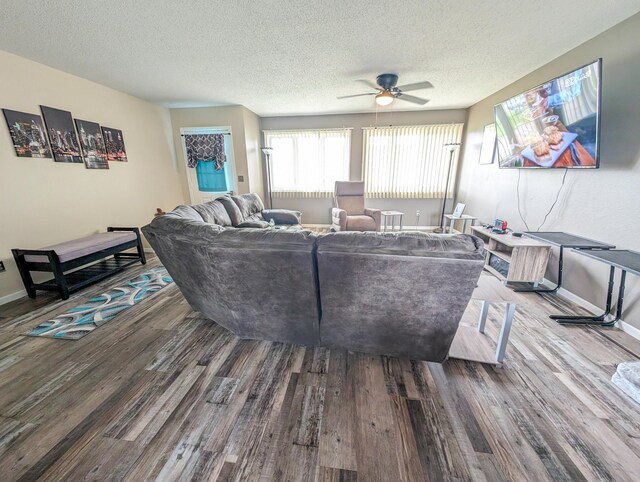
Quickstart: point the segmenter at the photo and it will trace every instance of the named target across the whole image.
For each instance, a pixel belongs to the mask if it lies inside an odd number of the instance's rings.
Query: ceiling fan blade
[[[340,96],[336,98],[338,99],[343,99],[355,97],[364,96],[374,95],[378,94],[378,92],[374,92],[372,93],[366,93],[350,95],[344,96]]]
[[[382,90],[381,87],[374,82],[368,80],[362,79],[358,79],[357,82],[361,83],[373,89],[375,89],[379,91]]]
[[[398,93],[400,94],[397,94],[396,98],[410,102],[415,104],[424,105],[429,102],[429,100],[409,95],[402,93]]]
[[[426,81],[422,82],[415,83],[409,84],[408,84],[397,87],[400,91],[410,91],[423,89],[432,88],[434,87],[430,82]]]

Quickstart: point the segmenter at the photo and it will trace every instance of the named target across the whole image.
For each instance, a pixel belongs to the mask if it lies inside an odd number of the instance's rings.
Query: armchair
[[[381,224],[381,213],[380,209],[365,208],[364,203],[364,182],[360,181],[353,182],[345,181],[339,181],[335,182],[334,199],[335,206],[332,210],[332,231],[379,231]]]

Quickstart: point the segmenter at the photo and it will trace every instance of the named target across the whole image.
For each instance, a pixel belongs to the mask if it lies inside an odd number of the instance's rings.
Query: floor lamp
[[[273,152],[273,147],[265,147],[261,149],[266,159],[266,165],[267,179],[269,195],[269,208],[273,210],[272,188],[271,184],[272,180],[271,161],[271,157]]]
[[[444,233],[445,216],[445,212],[447,197],[451,175],[451,171],[453,162],[453,157],[455,152],[461,145],[461,143],[448,143],[444,145],[449,151],[449,156],[447,174],[444,193],[442,201],[441,215],[440,220],[440,227],[433,231],[439,233]]]

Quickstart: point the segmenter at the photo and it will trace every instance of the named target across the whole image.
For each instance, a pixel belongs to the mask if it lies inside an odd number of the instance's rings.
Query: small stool
[[[391,232],[395,231],[395,218],[399,216],[399,226],[398,231],[402,231],[403,223],[403,217],[404,213],[399,211],[381,211],[381,213],[383,224],[383,232],[387,232],[388,223],[388,219],[391,218]]]
[[[476,217],[464,214],[458,217],[455,217],[451,214],[446,214],[445,217],[446,219],[450,220],[448,231],[449,233],[453,233],[455,221],[461,220],[463,224],[461,232],[463,234],[466,232],[467,224],[470,220],[472,227],[475,223]]]

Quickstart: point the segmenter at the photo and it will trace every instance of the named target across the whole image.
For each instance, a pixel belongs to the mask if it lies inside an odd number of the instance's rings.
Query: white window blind
[[[332,195],[335,181],[349,180],[349,169],[351,129],[325,129],[321,130],[264,130],[264,145],[273,148],[271,159],[272,179],[272,191],[274,197],[327,197]]]
[[[445,186],[449,156],[449,151],[444,145],[448,143],[460,143],[464,124],[444,124],[442,125],[410,126],[363,128],[363,169],[367,196],[377,198],[437,198],[443,196]],[[452,197],[459,151],[455,151],[453,159],[452,175],[448,195]]]

